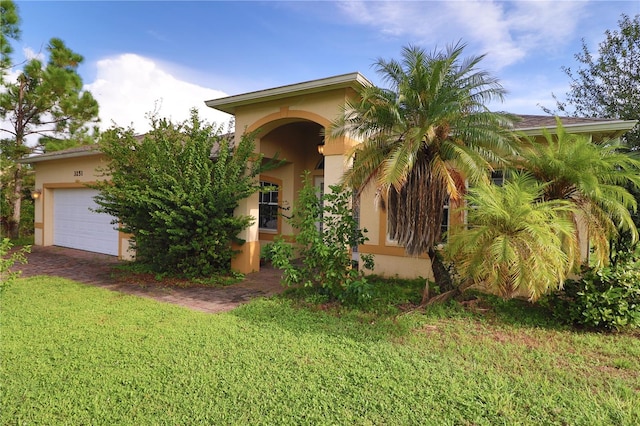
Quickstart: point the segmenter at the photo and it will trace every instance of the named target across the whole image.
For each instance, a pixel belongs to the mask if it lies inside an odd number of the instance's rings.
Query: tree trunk
[[[12,215],[8,220],[8,234],[9,238],[15,239],[19,237],[20,225],[23,178],[22,173],[22,164],[16,162],[13,177],[13,186],[12,193],[9,197],[13,209]],[[18,103],[15,108],[15,151],[12,160],[16,161],[22,157],[22,149],[24,145],[25,132],[28,121],[25,114],[24,105],[25,92],[27,88],[27,83],[24,74],[20,74],[19,83]]]
[[[14,181],[12,197],[12,204],[13,210],[12,215],[8,222],[8,238],[15,239],[19,238],[21,212],[22,190],[22,164],[18,163],[16,166],[16,170],[14,173]]]
[[[422,306],[424,306],[430,299],[430,281],[431,280],[427,279],[425,281],[425,285],[422,296],[421,305]]]
[[[454,288],[453,282],[449,272],[438,255],[437,251],[433,248],[430,248],[428,252],[436,285],[439,287],[440,293],[448,292],[455,289]],[[429,280],[426,280],[425,287],[423,291],[422,301],[421,304],[424,305],[429,301],[430,294],[429,293]]]

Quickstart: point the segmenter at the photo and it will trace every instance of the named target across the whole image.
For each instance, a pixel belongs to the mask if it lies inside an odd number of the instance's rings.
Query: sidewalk
[[[28,265],[16,265],[15,269],[22,270],[22,277],[45,275],[61,277],[123,293],[154,299],[163,302],[180,305],[194,310],[211,313],[228,311],[257,297],[268,297],[283,292],[285,288],[280,284],[281,272],[268,266],[257,273],[248,274],[243,282],[225,287],[196,287],[184,288],[167,286],[157,282],[126,282],[119,278],[114,268],[120,261],[112,256],[53,246],[48,247],[34,246],[31,253],[27,255]]]

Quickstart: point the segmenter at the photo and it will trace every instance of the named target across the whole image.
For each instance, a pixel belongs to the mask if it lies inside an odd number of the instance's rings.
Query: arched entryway
[[[355,98],[362,87],[372,84],[357,72],[342,75],[207,101],[207,106],[235,115],[236,141],[246,132],[258,131],[256,142],[256,151],[262,153],[267,158],[272,158],[277,154],[286,162],[276,169],[265,173],[261,178],[265,185],[277,190],[261,196],[257,194],[242,201],[236,210],[236,214],[253,216],[257,221],[238,235],[245,243],[238,247],[239,253],[232,262],[232,268],[245,273],[259,270],[260,247],[262,242],[267,242],[278,234],[291,235],[293,231],[284,220],[276,218],[274,212],[278,209],[286,214],[287,208],[291,208],[302,185],[301,176],[306,169],[310,171],[316,184],[323,186],[323,190],[338,183],[349,164],[348,151],[358,142],[347,137],[323,138],[324,131],[342,113],[346,102]],[[317,148],[324,143],[323,154]]]
[[[324,181],[324,157],[322,153],[324,146],[324,127],[320,124],[306,119],[286,120],[282,119],[266,124],[259,134],[257,144],[266,161],[276,159],[282,162],[278,167],[264,172],[260,177],[261,185],[272,188],[268,192],[264,192],[258,195],[259,213],[258,218],[259,238],[262,247],[265,243],[273,240],[276,235],[291,236],[294,231],[286,219],[296,201],[298,193],[303,185],[302,177],[305,171],[309,171],[313,183],[317,186],[322,185]],[[324,192],[324,187],[319,189]]]

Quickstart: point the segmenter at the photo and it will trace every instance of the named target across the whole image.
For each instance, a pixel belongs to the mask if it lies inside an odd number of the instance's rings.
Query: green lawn
[[[0,424],[93,424],[97,425],[192,424],[389,424],[480,425],[485,424],[640,425],[640,338],[636,335],[604,335],[527,325],[528,312],[500,308],[481,315],[469,314],[456,307],[439,307],[429,312],[385,317],[345,310],[331,313],[305,308],[288,299],[259,300],[226,314],[210,315],[91,287],[62,279],[39,277],[19,280],[1,296],[0,331]]]

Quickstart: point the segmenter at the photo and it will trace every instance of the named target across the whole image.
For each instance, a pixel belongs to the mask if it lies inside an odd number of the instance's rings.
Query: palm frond
[[[344,184],[360,188],[370,183],[376,186],[376,192],[385,195],[390,237],[398,240],[410,255],[424,253],[434,246],[440,238],[443,204],[447,197],[458,198],[464,191],[463,176],[473,181],[487,180],[487,170],[494,164],[503,163],[505,157],[514,154],[513,137],[507,132],[512,125],[512,117],[488,111],[484,104],[488,100],[501,99],[505,92],[497,80],[478,68],[483,56],[462,57],[466,44],[458,42],[443,49],[427,52],[420,47],[409,45],[402,49],[400,61],[379,59],[373,64],[388,88],[369,87],[361,91],[359,100],[348,103],[341,116],[332,124],[332,136],[351,135],[363,141],[355,150],[353,166],[343,177]]]
[[[464,232],[452,232],[446,251],[450,258],[455,260],[460,272],[472,278],[476,283],[500,294],[505,298],[526,292],[533,301],[550,289],[560,287],[568,273],[573,269],[574,252],[577,246],[572,225],[567,214],[570,210],[570,202],[560,200],[540,201],[544,188],[529,174],[517,174],[502,187],[482,184],[470,189],[469,201],[473,208],[466,207],[470,229]],[[572,248],[568,253],[565,246]]]
[[[526,148],[521,151],[517,166],[531,172],[540,182],[548,182],[543,195],[544,200],[568,200],[574,205],[574,214],[581,217],[572,221],[576,224],[574,232],[578,232],[577,224],[582,220],[588,228],[588,236],[598,263],[603,264],[608,263],[609,241],[617,235],[619,231],[629,231],[634,241],[638,239],[638,232],[632,219],[630,211],[635,211],[637,207],[636,200],[625,186],[640,188],[640,161],[632,154],[626,152],[620,144],[610,141],[605,144],[595,144],[589,136],[569,134],[558,119],[555,135],[548,131],[543,132],[543,142],[525,136]]]

